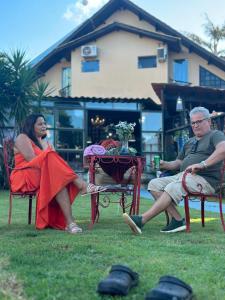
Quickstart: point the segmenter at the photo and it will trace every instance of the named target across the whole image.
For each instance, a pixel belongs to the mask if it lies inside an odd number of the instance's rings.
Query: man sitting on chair
[[[190,172],[186,178],[187,186],[190,191],[199,192],[199,183],[203,188],[202,192],[208,194],[212,194],[219,183],[222,162],[225,158],[225,137],[222,131],[215,130],[211,130],[211,123],[209,111],[203,107],[195,107],[190,112],[190,119],[194,137],[190,138],[185,144],[182,150],[174,161],[169,162],[161,160],[160,163],[160,168],[166,170],[176,170],[180,169],[179,173],[173,176],[162,177],[151,180],[148,185],[148,190],[153,196],[156,201],[151,208],[141,215],[137,215],[129,216],[126,214],[123,215],[125,221],[131,228],[134,233],[141,234],[142,227],[151,219],[163,211],[167,210],[172,219],[170,223],[160,231],[166,233],[182,231],[186,229],[185,221],[181,216],[176,207],[176,206],[186,194],[186,193],[182,186],[182,177],[185,170]]]

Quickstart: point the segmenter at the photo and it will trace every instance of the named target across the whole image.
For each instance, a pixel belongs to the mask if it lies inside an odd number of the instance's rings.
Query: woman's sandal
[[[95,194],[105,191],[107,188],[108,187],[98,186],[91,183],[90,182],[87,186],[87,188],[86,193],[80,195],[82,196],[91,195],[91,194]]]
[[[65,231],[66,231],[71,234],[83,233],[82,232],[82,228],[81,228],[75,223],[74,222],[70,223],[70,224],[66,226]]]

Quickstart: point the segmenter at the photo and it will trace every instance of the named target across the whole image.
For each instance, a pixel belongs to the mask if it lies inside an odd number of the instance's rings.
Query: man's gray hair
[[[189,115],[191,119],[193,115],[199,113],[201,113],[204,117],[205,118],[210,118],[210,115],[209,110],[204,107],[196,107],[192,109],[189,114]]]

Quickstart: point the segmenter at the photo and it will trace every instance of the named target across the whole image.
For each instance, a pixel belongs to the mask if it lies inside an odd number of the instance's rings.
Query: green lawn
[[[225,299],[225,248],[224,235],[218,214],[206,213],[206,227],[202,228],[200,224],[200,212],[192,211],[191,233],[163,234],[159,233],[160,228],[164,226],[165,219],[163,215],[156,218],[151,222],[147,224],[141,237],[132,235],[128,227],[124,224],[117,204],[112,204],[108,209],[102,209],[99,223],[90,231],[88,227],[90,216],[90,203],[89,198],[78,197],[73,207],[79,225],[83,227],[85,233],[78,235],[71,235],[61,231],[49,230],[36,231],[33,224],[27,226],[27,201],[23,199],[14,199],[12,223],[9,227],[7,223],[8,203],[8,192],[0,192],[0,299],[68,300],[73,299],[81,300],[114,299],[110,297],[100,297],[96,292],[97,283],[107,275],[112,264],[125,264],[140,274],[140,284],[131,291],[125,299],[143,299],[147,291],[155,286],[160,276],[170,274],[178,277],[191,285],[198,299]],[[147,210],[151,202],[142,198],[141,205],[141,211]]]

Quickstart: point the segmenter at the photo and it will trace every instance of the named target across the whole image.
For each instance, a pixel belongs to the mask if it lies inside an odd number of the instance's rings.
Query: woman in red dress
[[[82,228],[78,227],[72,214],[71,206],[75,198],[79,192],[84,195],[101,192],[106,188],[85,183],[54,150],[53,146],[45,140],[47,127],[44,116],[40,114],[33,114],[28,116],[24,124],[22,132],[16,139],[14,147],[15,161],[15,170],[12,171],[10,178],[12,191],[14,192],[37,191],[36,228],[41,229],[49,227],[66,231],[73,234],[82,232]]]

